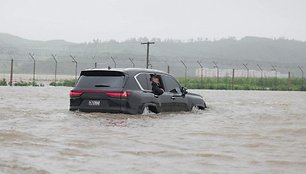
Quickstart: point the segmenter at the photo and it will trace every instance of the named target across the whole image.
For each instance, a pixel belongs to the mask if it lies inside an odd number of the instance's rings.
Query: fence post
[[[201,69],[201,88],[203,88],[203,67],[200,61],[198,61],[196,62],[200,65]]]
[[[272,66],[272,70],[275,71],[275,79],[274,90],[277,90],[277,71],[276,66],[272,65],[270,66]]]
[[[302,91],[304,91],[304,73],[303,69],[299,66],[298,67],[300,70],[302,74]]]
[[[114,58],[112,56],[111,58],[113,62],[115,67],[113,68],[116,68],[117,64]]]
[[[247,72],[247,78],[249,78],[249,68],[246,66],[249,64],[244,64],[242,65],[246,68]]]
[[[97,63],[95,59],[95,56],[92,57],[92,58],[94,62],[94,68],[97,68]]]
[[[217,69],[217,82],[216,87],[218,90],[219,78],[219,68],[216,61],[213,61],[214,67],[215,68]]]
[[[167,65],[167,73],[170,74],[170,67],[171,66]]]
[[[133,68],[135,68],[135,64],[133,60],[135,59],[133,58],[129,58],[129,59],[132,64]]]
[[[187,76],[187,67],[185,63],[181,60],[181,63],[184,65],[185,69],[185,82],[186,84]]]
[[[232,74],[232,81],[231,88],[233,91],[234,87],[234,81],[235,73],[235,69],[233,69]]]
[[[36,61],[34,57],[34,53],[29,53],[29,54],[33,61],[33,79],[32,86],[35,86],[35,71],[36,65]]]
[[[11,65],[10,76],[10,80],[9,85],[12,86],[13,84],[13,59],[11,59]]]
[[[292,73],[288,72],[288,91],[292,90],[291,89],[290,87],[291,83],[291,74]]]
[[[75,64],[75,85],[77,82],[77,66],[78,62],[76,61],[75,56],[70,55],[70,57],[74,60],[72,62],[76,63]]]
[[[257,65],[261,72],[261,81],[262,89],[264,89],[263,76],[263,70],[259,64],[257,64]]]
[[[55,73],[54,82],[54,86],[56,86],[57,76],[57,64],[56,55],[52,54],[51,55],[53,58],[55,62]]]

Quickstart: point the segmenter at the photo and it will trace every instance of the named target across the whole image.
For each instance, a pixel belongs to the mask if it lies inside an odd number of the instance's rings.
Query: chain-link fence
[[[0,78],[8,82],[8,84],[15,84],[21,81],[34,83],[34,82],[45,85],[49,85],[51,82],[77,78],[80,72],[85,69],[98,68],[145,68],[147,63],[145,56],[123,57],[109,55],[108,57],[98,56],[93,56],[88,58],[71,55],[60,55],[50,54],[50,57],[45,57],[41,58],[33,53],[32,53],[17,57],[12,56],[2,57],[0,59]],[[188,79],[197,79],[201,81],[213,78],[220,81],[225,78],[230,78],[231,84],[229,90],[234,88],[235,79],[257,79],[263,81],[263,79],[287,79],[287,83],[290,85],[291,81],[298,79],[302,90],[304,87],[304,75],[303,68],[306,66],[302,64],[287,64],[264,62],[260,62],[250,61],[246,62],[236,61],[236,62],[224,60],[216,62],[214,58],[199,58],[181,57],[183,58],[157,56],[151,55],[149,62],[149,68],[162,70],[169,73],[178,78],[184,80],[186,84]]]

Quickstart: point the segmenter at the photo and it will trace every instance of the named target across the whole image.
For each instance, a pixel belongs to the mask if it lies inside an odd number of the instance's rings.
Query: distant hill
[[[165,70],[165,64],[171,65],[174,71],[181,71],[182,65],[179,60],[183,60],[191,67],[198,67],[197,60],[201,61],[206,67],[212,68],[212,61],[216,61],[224,68],[242,68],[241,63],[248,63],[251,67],[255,68],[256,64],[265,65],[267,69],[272,63],[284,69],[289,66],[296,67],[296,65],[306,65],[306,42],[281,38],[275,39],[252,37],[245,37],[239,40],[233,38],[229,38],[211,41],[204,39],[191,40],[187,41],[173,40],[171,39],[163,40],[156,38],[150,40],[156,43],[150,47],[151,65],[155,68]],[[128,58],[134,58],[137,67],[144,67],[145,64],[146,46],[139,44],[149,40],[146,38],[133,38],[122,42],[118,42],[114,40],[108,41],[101,41],[97,39],[87,43],[73,43],[62,40],[41,41],[29,40],[18,37],[10,34],[0,33],[0,60],[7,60],[13,58],[20,62],[17,71],[25,72],[29,71],[31,62],[28,55],[29,52],[33,52],[39,61],[52,61],[51,54],[57,54],[60,61],[71,64],[71,59],[68,55],[73,54],[80,63],[80,68],[87,68],[92,66],[94,62],[98,62],[102,67],[115,66],[110,57],[114,57],[117,62],[118,67],[127,67],[132,65]],[[61,69],[62,73],[70,73],[73,66],[69,66]],[[47,70],[47,66],[41,65],[40,71],[52,72],[52,69]]]

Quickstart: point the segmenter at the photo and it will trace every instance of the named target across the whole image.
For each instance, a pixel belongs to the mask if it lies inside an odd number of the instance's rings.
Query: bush
[[[52,82],[48,85],[53,86],[61,86],[74,87],[75,85],[75,80],[74,79],[72,80],[66,80],[68,79],[57,82]]]
[[[14,83],[14,86],[32,86],[33,84],[32,82],[25,82],[21,80],[21,81]],[[38,85],[35,81],[34,84],[34,86],[38,86]]]
[[[2,79],[0,82],[0,86],[7,86],[8,84],[6,81],[6,79]]]

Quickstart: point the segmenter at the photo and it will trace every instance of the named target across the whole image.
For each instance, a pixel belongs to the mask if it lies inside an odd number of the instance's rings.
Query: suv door
[[[177,82],[175,78],[169,75],[162,75],[162,80],[164,85],[165,91],[163,95],[165,96],[164,99],[165,99],[167,103],[171,108],[170,110],[173,111],[187,111],[188,109],[187,101],[186,97],[182,93],[180,84]]]

